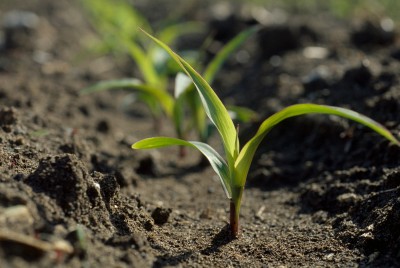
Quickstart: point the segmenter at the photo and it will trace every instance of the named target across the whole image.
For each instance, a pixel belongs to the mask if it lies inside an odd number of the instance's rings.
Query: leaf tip
[[[138,142],[137,142],[131,145],[132,150],[133,149],[140,149],[138,145],[137,146]]]

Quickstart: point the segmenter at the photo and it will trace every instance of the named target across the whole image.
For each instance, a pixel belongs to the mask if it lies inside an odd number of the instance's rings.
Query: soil
[[[199,164],[200,156],[192,150],[184,160],[178,157],[177,148],[149,151],[133,151],[129,146],[139,139],[155,135],[151,117],[141,103],[127,109],[122,105],[128,92],[112,91],[83,96],[79,94],[81,89],[98,81],[135,75],[135,66],[128,57],[124,59],[90,53],[86,45],[98,37],[77,1],[59,0],[8,0],[0,2],[0,17],[4,19],[0,49],[0,267],[338,267],[400,267],[400,149],[369,130],[346,120],[325,116],[307,116],[287,120],[271,132],[258,151],[247,182],[241,212],[241,236],[231,240],[227,230],[229,204],[212,169]],[[266,26],[226,63],[213,86],[225,102],[251,107],[263,118],[290,104],[308,102],[341,106],[353,109],[377,120],[399,137],[400,127],[400,44],[397,28],[390,29],[390,20],[354,18],[350,21],[336,18],[324,13],[283,16],[282,11],[270,13],[280,18],[281,23],[263,22]],[[199,3],[197,8],[190,9],[185,16],[204,20],[214,33],[216,46],[261,18],[247,16],[234,10],[225,19],[212,15],[213,5],[207,6]],[[149,1],[139,1],[139,8],[155,22],[166,10]],[[255,131],[260,122],[241,126],[242,145]],[[29,23],[13,23],[10,14],[25,18]],[[171,127],[166,122],[162,131],[164,135],[172,135]],[[33,13],[11,13],[14,9]],[[213,137],[213,143],[218,144],[218,137]]]

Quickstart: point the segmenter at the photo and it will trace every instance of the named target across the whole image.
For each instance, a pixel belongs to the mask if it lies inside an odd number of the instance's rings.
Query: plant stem
[[[230,204],[230,228],[231,236],[235,238],[237,238],[239,233],[239,216],[237,212],[236,214],[236,208],[235,204],[231,199]]]
[[[234,190],[232,194],[232,198],[230,200],[230,226],[231,236],[234,238],[238,238],[239,234],[239,218],[240,210],[242,195],[244,188],[245,187],[234,187]]]

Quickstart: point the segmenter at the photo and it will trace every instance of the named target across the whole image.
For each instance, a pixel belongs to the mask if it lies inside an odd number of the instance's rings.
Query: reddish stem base
[[[230,204],[230,229],[231,235],[233,238],[237,238],[239,235],[239,215],[237,215],[236,210],[236,208],[234,202],[231,201]]]

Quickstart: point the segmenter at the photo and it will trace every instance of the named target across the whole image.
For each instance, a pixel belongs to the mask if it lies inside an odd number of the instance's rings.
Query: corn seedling
[[[307,114],[326,114],[340,116],[357,122],[373,130],[395,144],[400,146],[400,143],[390,132],[381,125],[370,118],[348,109],[338,107],[312,104],[298,104],[290,106],[274,114],[263,121],[255,135],[242,147],[240,147],[238,136],[238,132],[231,119],[225,106],[204,78],[200,75],[182,58],[174,52],[165,44],[151,35],[146,34],[168,52],[171,56],[181,67],[184,71],[192,80],[200,97],[206,113],[209,118],[213,123],[221,136],[225,154],[225,159],[214,149],[207,144],[197,141],[189,141],[168,137],[157,137],[149,138],[139,141],[132,145],[132,149],[148,149],[157,148],[175,145],[192,147],[198,149],[209,161],[212,167],[219,177],[226,195],[230,203],[230,230],[233,237],[237,237],[239,233],[239,215],[243,191],[251,163],[257,149],[261,142],[271,129],[283,120],[296,116]]]
[[[147,105],[152,112],[155,122],[159,122],[162,114],[165,114],[174,124],[176,134],[178,138],[184,138],[191,129],[195,129],[202,141],[207,140],[207,130],[206,117],[199,97],[191,83],[191,79],[181,73],[176,74],[174,95],[170,94],[167,89],[167,76],[163,76],[156,72],[156,66],[151,64],[146,59],[150,57],[151,52],[147,57],[144,53],[140,52],[141,57],[135,57],[139,66],[143,66],[142,72],[147,78],[145,82],[135,78],[121,79],[100,82],[83,90],[83,94],[102,91],[107,89],[128,88],[134,89],[138,93],[137,97]],[[258,27],[252,27],[240,33],[224,46],[209,63],[205,68],[204,72],[204,76],[208,83],[212,83],[216,75],[230,55],[236,51],[246,40],[258,30]],[[247,108],[231,106],[232,111],[239,120],[248,121],[255,117],[255,113]],[[185,126],[185,104],[189,107],[191,120],[189,124]],[[135,44],[131,44],[136,54],[141,49]],[[150,75],[145,75],[148,70],[152,70]],[[180,154],[184,154],[182,150]]]

